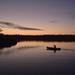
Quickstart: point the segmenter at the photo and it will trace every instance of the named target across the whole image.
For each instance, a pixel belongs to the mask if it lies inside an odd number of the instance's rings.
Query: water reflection
[[[72,49],[65,48],[61,48],[61,50],[51,50],[45,49],[48,51],[53,51],[54,53],[62,51],[75,51],[75,49],[70,48]]]
[[[42,47],[40,46],[25,46],[23,47],[23,46],[16,49],[26,49],[33,48]]]
[[[53,50],[51,49],[45,49],[48,51],[53,51],[55,54],[57,51],[61,51],[62,50],[58,50],[54,49]]]
[[[0,55],[4,55],[2,54],[6,55],[11,54],[15,52],[20,52],[18,51],[22,50],[20,51],[25,50],[31,49],[32,51],[32,48],[36,48],[34,49],[41,47],[43,48],[41,49],[43,49],[50,52],[50,51],[56,53],[56,52],[65,51],[75,51],[75,45],[74,47],[75,42],[43,42],[29,41],[26,41],[22,42],[18,42],[16,45],[7,47],[0,47]],[[48,51],[47,46],[53,46],[53,44],[56,44],[59,48],[60,46],[61,50],[53,50],[49,49]]]
[[[24,41],[26,42],[19,42],[15,45],[11,47],[7,48],[0,49],[0,74],[3,75],[15,75],[13,74],[18,75],[70,75],[68,74],[73,75],[72,73],[74,73],[75,75],[74,71],[75,73],[75,51],[74,53],[75,49],[75,42],[42,42],[30,41],[32,42],[28,41]],[[48,50],[50,51],[46,50],[47,45],[48,46],[52,46],[51,47],[55,44],[58,45],[56,46],[62,49],[60,51],[56,51],[56,53],[53,53],[55,52]]]
[[[37,48],[42,46],[23,46],[25,47],[21,46],[23,47],[13,48],[11,49],[10,47],[6,49],[1,48],[0,51],[0,55],[7,55],[11,54],[15,52],[19,52],[20,50],[23,51],[21,50],[26,50],[30,48],[30,49],[33,48]]]

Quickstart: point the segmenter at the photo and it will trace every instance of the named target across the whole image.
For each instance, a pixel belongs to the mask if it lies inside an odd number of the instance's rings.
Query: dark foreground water
[[[13,46],[10,48],[8,48],[0,49],[0,75],[75,75],[75,42],[19,42],[17,45]],[[46,46],[54,46],[52,45],[56,44],[58,48],[59,46],[61,49],[61,50],[56,52],[55,54],[54,51],[46,50]]]

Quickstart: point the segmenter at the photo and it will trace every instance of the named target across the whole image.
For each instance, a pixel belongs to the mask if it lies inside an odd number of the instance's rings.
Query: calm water
[[[11,47],[12,48],[8,48],[0,49],[0,75],[75,75],[75,42],[39,42],[33,41],[35,42],[20,42],[16,45]],[[58,48],[59,46],[61,49],[61,50],[56,52],[55,54],[54,51],[46,50],[46,46],[54,46],[52,45],[56,44]]]

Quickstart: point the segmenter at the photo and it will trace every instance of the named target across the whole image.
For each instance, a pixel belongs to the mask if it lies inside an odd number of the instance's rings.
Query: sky
[[[18,34],[31,35],[35,34],[33,35],[48,34],[75,34],[75,0],[0,0],[0,23],[1,21],[0,25],[0,29],[2,30],[0,33],[9,34]],[[8,24],[9,25],[5,24],[2,24],[3,21],[4,23],[7,22]],[[30,28],[28,29],[22,29],[24,28]],[[9,23],[11,23],[10,27],[9,24]],[[15,24],[15,28],[14,26]],[[16,26],[17,24],[17,28]]]

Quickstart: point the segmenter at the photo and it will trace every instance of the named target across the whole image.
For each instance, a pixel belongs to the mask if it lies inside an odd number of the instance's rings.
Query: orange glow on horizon
[[[53,30],[48,30],[44,31],[46,30],[40,31],[35,30],[37,31],[34,30],[25,30],[13,29],[9,28],[11,29],[7,28],[3,28],[3,31],[1,32],[0,33],[12,35],[16,34],[17,35],[43,35],[47,34],[45,35],[52,34],[71,34],[67,32],[66,33],[64,32],[59,31],[61,30],[56,31],[55,29]]]

